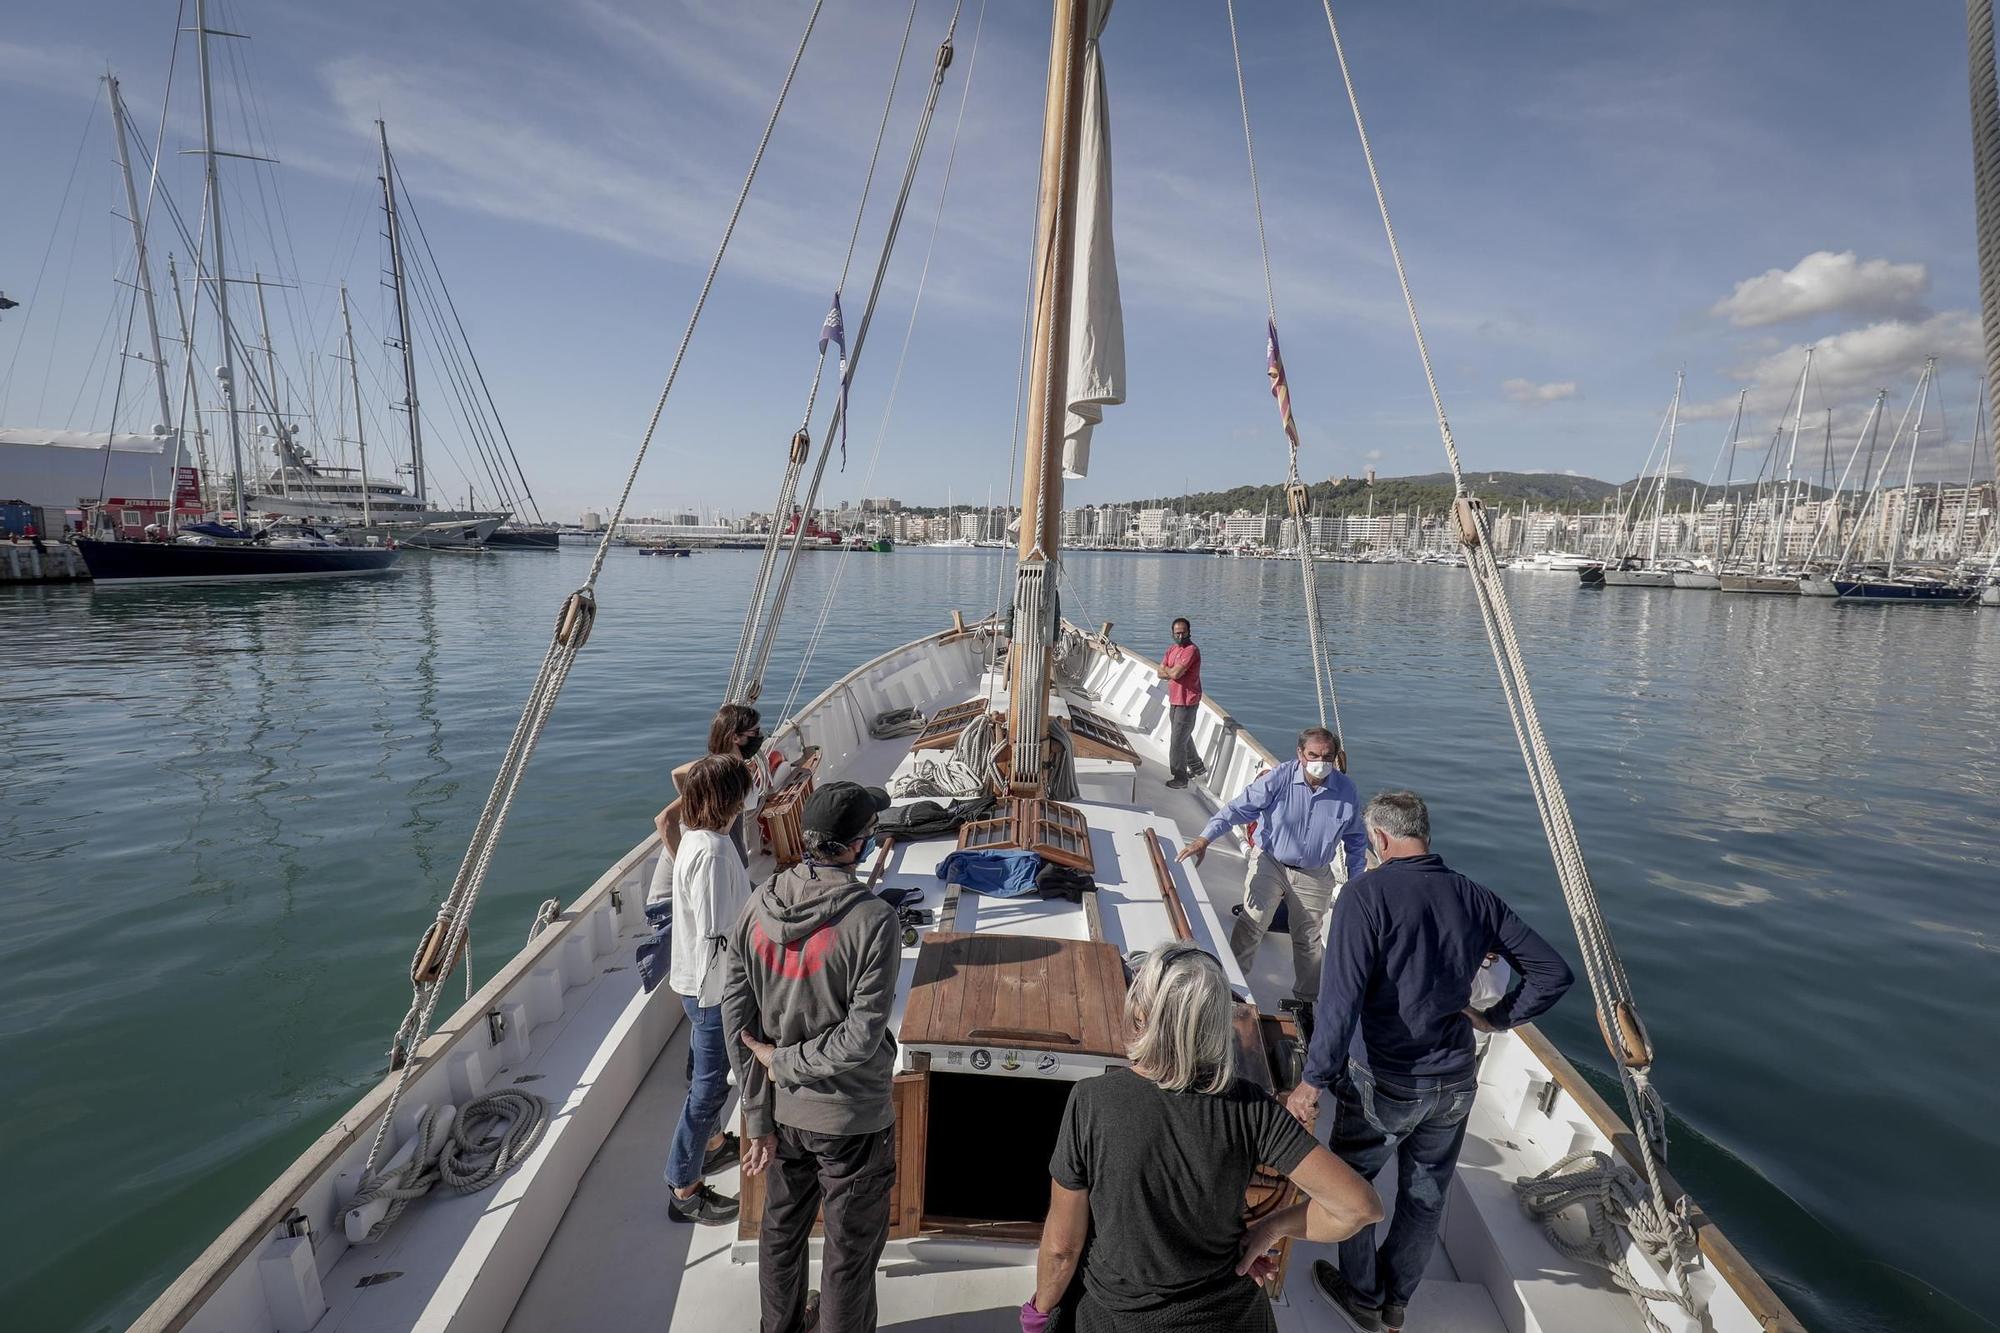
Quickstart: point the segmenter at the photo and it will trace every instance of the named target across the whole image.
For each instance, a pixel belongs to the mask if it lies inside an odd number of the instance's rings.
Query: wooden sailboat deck
[[[666,1320],[668,1329],[711,1330],[720,1311],[747,1321],[757,1305],[755,1242],[737,1240],[736,1227],[698,1228],[669,1221],[659,1172],[685,1090],[686,1034],[682,1028],[654,1065],[588,1171],[507,1327],[523,1332],[571,1324],[624,1328]],[[1172,921],[1144,841],[1160,838],[1194,939],[1222,959],[1233,978],[1225,923],[1243,882],[1244,858],[1232,842],[1212,849],[1201,868],[1172,864],[1172,856],[1213,810],[1191,789],[1166,789],[1164,755],[1148,737],[1138,737],[1143,763],[1122,775],[1137,802],[1076,801],[1090,821],[1101,937],[1123,952],[1172,935]],[[880,1271],[883,1329],[997,1330],[1017,1328],[1017,1307],[1032,1288],[1033,1249],[1029,1245],[923,1238],[891,1242]],[[952,920],[943,919],[947,896],[933,869],[956,841],[940,839],[902,845],[890,852],[883,887],[920,888],[939,925],[972,939],[1089,941],[1091,916],[1068,902],[957,894]],[[1486,1333],[1506,1328],[1484,1288],[1459,1281],[1445,1247],[1440,1245],[1408,1328]],[[1300,1244],[1294,1251],[1288,1292],[1279,1306],[1281,1328],[1322,1328],[1331,1316],[1309,1284],[1309,1264],[1332,1248]],[[1289,992],[1290,948],[1281,935],[1266,941],[1249,982],[1257,992],[1273,996]],[[906,949],[892,1029],[904,1033],[906,1067],[924,1031],[912,1031],[905,1014],[926,930]],[[1035,1072],[1024,1058],[1019,1075],[1076,1078],[1103,1068],[1097,1050],[1081,1050],[1058,1067]],[[876,744],[903,751],[887,774],[879,751],[843,771],[880,781],[909,767],[906,740]],[[1025,1022],[998,994],[987,997],[984,1019],[998,1030]],[[962,1150],[970,1158],[982,1152],[978,1132],[967,1127]],[[742,1183],[734,1169],[711,1182],[732,1195]],[[1384,1199],[1393,1199],[1393,1180],[1384,1177]]]

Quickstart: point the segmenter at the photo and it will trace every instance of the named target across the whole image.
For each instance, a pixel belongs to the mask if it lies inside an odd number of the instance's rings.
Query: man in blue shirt
[[[1355,1171],[1370,1181],[1393,1158],[1398,1159],[1399,1189],[1386,1235],[1378,1250],[1372,1225],[1340,1245],[1339,1264],[1314,1263],[1314,1284],[1362,1330],[1398,1329],[1430,1257],[1477,1085],[1474,1031],[1498,1031],[1526,1022],[1553,1006],[1574,980],[1564,960],[1490,891],[1450,869],[1430,850],[1427,806],[1415,793],[1391,791],[1371,799],[1363,818],[1380,864],[1346,884],[1332,913],[1317,1018],[1302,1081],[1287,1103],[1296,1117],[1313,1125],[1322,1090],[1338,1088],[1331,1148]],[[1497,953],[1511,964],[1522,984],[1480,1013],[1467,1009],[1475,978],[1487,956]]]
[[[1253,780],[1237,798],[1222,807],[1177,858],[1199,864],[1208,846],[1234,826],[1258,825],[1246,879],[1244,904],[1231,932],[1230,947],[1246,977],[1281,899],[1287,905],[1294,966],[1294,993],[1305,1027],[1310,1025],[1310,1009],[1320,989],[1323,920],[1341,881],[1361,874],[1368,844],[1360,826],[1358,793],[1352,781],[1335,767],[1339,739],[1324,727],[1310,727],[1299,735],[1296,758]],[[1337,876],[1332,863],[1344,853],[1346,876]]]

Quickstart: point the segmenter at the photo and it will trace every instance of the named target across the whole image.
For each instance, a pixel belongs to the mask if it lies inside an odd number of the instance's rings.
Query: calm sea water
[[[0,591],[0,1101],[0,1310],[10,1328],[121,1327],[373,1079],[407,996],[407,952],[453,872],[581,552],[410,558],[394,578],[270,589]],[[1983,1330],[2000,1303],[2000,1065],[1993,1048],[2000,981],[2000,614],[1631,589],[1582,592],[1567,577],[1509,576],[1547,722],[1599,888],[1660,1051],[1657,1080],[1675,1114],[1675,1170],[1815,1330]],[[698,751],[734,645],[755,555],[718,552],[668,562],[615,552],[602,579],[600,622],[541,747],[473,927],[481,978],[516,949],[541,898],[572,896],[646,832],[672,764]],[[1363,790],[1409,785],[1431,798],[1440,849],[1568,947],[1569,931],[1463,571],[1335,566],[1322,575],[1353,770]],[[1077,555],[1069,562],[1064,611],[1156,653],[1175,614],[1193,619],[1210,691],[1277,750],[1314,717],[1294,566],[1192,557]],[[849,560],[801,700],[870,655],[994,604],[999,553],[909,550]],[[783,702],[838,556],[806,567],[765,697]],[[1572,1059],[1601,1071],[1605,1058],[1580,993],[1543,1022]]]

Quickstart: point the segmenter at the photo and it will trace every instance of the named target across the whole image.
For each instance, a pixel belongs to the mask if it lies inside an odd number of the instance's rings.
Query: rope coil
[[[509,1089],[481,1096],[454,1117],[439,1142],[442,1107],[428,1107],[418,1121],[413,1152],[406,1164],[368,1174],[344,1209],[350,1214],[383,1197],[390,1201],[385,1214],[369,1229],[362,1244],[380,1241],[412,1201],[425,1196],[441,1182],[463,1195],[488,1188],[532,1153],[548,1128],[548,1102],[533,1093]]]

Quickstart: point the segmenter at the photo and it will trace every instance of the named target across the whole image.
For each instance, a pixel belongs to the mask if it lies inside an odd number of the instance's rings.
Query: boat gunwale
[[[373,1129],[387,1105],[397,1075],[386,1074],[280,1173],[147,1307],[129,1327],[127,1333],[175,1333],[196,1317],[222,1286],[269,1238],[271,1233],[350,1148]],[[551,924],[535,936],[426,1039],[413,1058],[412,1084],[436,1065],[470,1034],[485,1032],[484,1012],[561,944],[661,842],[656,831],[615,862]]]

